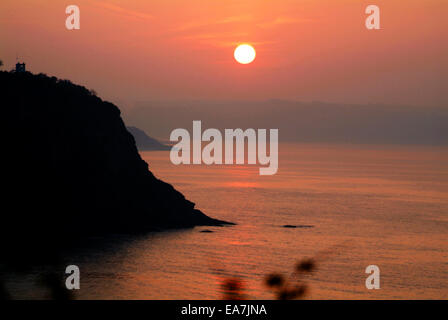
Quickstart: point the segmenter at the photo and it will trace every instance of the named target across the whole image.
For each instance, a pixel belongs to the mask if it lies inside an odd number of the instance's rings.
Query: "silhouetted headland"
[[[0,85],[3,125],[6,130],[3,136],[2,181],[1,247],[3,252],[2,258],[8,255],[4,252],[26,255],[21,249],[33,247],[43,251],[51,247],[63,247],[81,236],[120,233],[138,233],[169,228],[187,228],[200,225],[215,226],[229,223],[208,217],[198,209],[171,185],[156,178],[138,153],[134,138],[128,131],[120,115],[120,110],[113,104],[102,100],[91,91],[79,85],[42,74],[0,72]],[[38,251],[35,256],[42,256]]]
[[[137,148],[140,151],[158,151],[169,150],[172,148],[169,146],[165,145],[153,138],[149,136],[142,130],[138,128],[132,126],[128,126],[127,129],[133,136],[135,140]]]

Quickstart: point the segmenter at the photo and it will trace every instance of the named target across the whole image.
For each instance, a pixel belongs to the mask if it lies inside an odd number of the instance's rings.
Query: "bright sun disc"
[[[241,44],[235,49],[234,54],[236,61],[242,64],[248,64],[252,62],[255,58],[256,56],[256,52],[254,48],[250,45],[246,44]]]

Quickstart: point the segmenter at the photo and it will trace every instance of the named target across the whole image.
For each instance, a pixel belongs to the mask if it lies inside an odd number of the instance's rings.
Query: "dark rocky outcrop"
[[[281,227],[286,228],[312,228],[315,226],[309,225],[292,225],[286,224],[288,225],[284,225]]]
[[[190,202],[170,185],[156,178],[148,169],[148,164],[139,156],[134,139],[127,130],[121,118],[119,109],[111,103],[102,100],[92,92],[71,82],[40,74],[0,72],[0,95],[4,133],[2,137],[2,201],[0,249],[9,248],[17,253],[21,242],[25,247],[39,242],[40,247],[64,245],[67,239],[74,239],[84,235],[111,233],[134,233],[167,228],[181,228],[202,225],[221,225],[226,223],[210,218],[195,208],[194,203]]]
[[[155,139],[150,137],[142,130],[138,128],[132,126],[128,126],[127,129],[133,136],[135,140],[137,148],[140,151],[157,151],[170,150],[170,147],[161,143]]]

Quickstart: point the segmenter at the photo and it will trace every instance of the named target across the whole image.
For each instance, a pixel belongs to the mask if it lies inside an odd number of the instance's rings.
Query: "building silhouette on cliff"
[[[24,72],[26,72],[26,64],[24,63],[17,62],[14,70],[13,71],[17,73]]]

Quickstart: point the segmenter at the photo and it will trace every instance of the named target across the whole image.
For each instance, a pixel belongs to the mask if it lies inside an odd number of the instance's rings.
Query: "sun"
[[[256,52],[254,48],[250,45],[248,44],[241,44],[235,49],[234,53],[234,57],[236,61],[242,64],[248,64],[254,61],[254,60],[256,56]]]

